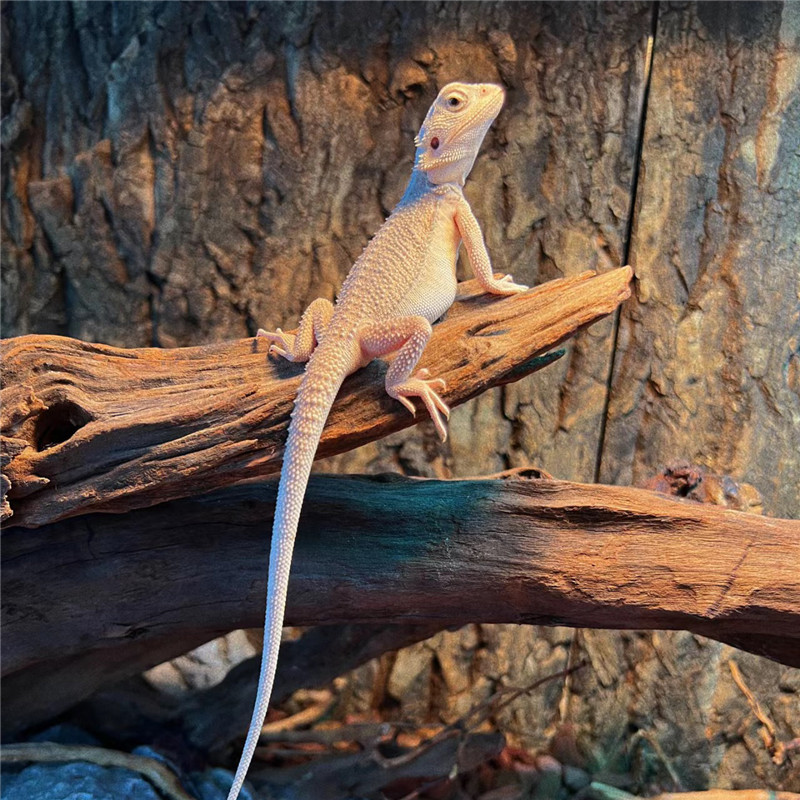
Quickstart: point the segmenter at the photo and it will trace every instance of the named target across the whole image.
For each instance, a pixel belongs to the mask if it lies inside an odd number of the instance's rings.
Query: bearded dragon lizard
[[[253,716],[228,800],[237,799],[256,747],[268,707],[277,664],[293,546],[301,508],[314,457],[328,413],[345,378],[374,359],[397,352],[384,378],[387,393],[415,413],[411,398],[419,398],[426,407],[443,442],[447,435],[443,418],[449,417],[449,409],[436,390],[446,388],[443,379],[431,379],[427,370],[414,370],[432,333],[431,324],[445,313],[455,299],[457,286],[455,267],[462,240],[476,277],[484,291],[505,296],[525,291],[528,287],[513,282],[512,276],[494,277],[480,227],[461,190],[486,133],[503,105],[505,91],[498,85],[451,83],[443,88],[432,105],[415,140],[416,150],[412,175],[405,194],[350,270],[335,306],[325,299],[316,299],[303,314],[296,333],[258,331],[258,335],[270,342],[269,350],[293,362],[308,362],[294,405],[280,479],[270,553],[262,664]]]

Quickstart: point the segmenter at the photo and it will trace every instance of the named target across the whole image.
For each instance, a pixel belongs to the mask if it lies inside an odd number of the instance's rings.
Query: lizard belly
[[[456,264],[461,238],[449,207],[437,209],[430,245],[426,250],[421,274],[412,292],[398,305],[397,316],[421,315],[432,323],[441,317],[452,305],[457,291]]]

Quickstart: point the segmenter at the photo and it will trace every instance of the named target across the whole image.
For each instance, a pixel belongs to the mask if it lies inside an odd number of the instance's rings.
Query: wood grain
[[[800,665],[800,522],[767,518],[669,498],[640,489],[584,485],[548,480],[490,480],[438,481],[401,478],[312,476],[301,522],[289,591],[287,625],[353,622],[458,625],[476,621],[625,629],[682,629],[729,641],[788,664]],[[4,719],[13,722],[89,695],[91,690],[185,651],[188,640],[208,639],[232,629],[258,626],[262,622],[268,538],[274,506],[275,483],[239,486],[122,515],[88,515],[32,530],[10,529],[4,533],[2,555],[4,581],[3,630]]]
[[[228,485],[242,479],[266,475],[279,470],[286,429],[303,368],[266,354],[266,343],[251,339],[197,348],[125,350],[58,337],[29,336],[3,341],[2,440],[12,524],[32,527],[90,511],[118,512]],[[519,379],[553,360],[537,358],[587,325],[611,313],[629,294],[630,268],[622,268],[596,276],[591,272],[551,282],[514,298],[499,298],[478,294],[476,281],[462,284],[459,301],[435,331],[420,364],[449,383],[443,399],[455,407],[488,388]],[[387,362],[375,362],[346,380],[325,429],[317,456],[332,455],[414,424],[418,420],[385,394],[382,381]]]

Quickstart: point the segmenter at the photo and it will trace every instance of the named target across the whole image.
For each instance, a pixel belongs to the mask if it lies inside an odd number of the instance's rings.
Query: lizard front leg
[[[443,442],[448,433],[442,416],[449,419],[450,410],[433,387],[437,385],[444,390],[446,386],[444,379],[428,379],[429,373],[425,368],[411,376],[432,333],[431,324],[423,316],[408,316],[368,323],[360,327],[358,333],[360,347],[365,359],[370,360],[397,351],[397,356],[388,369],[385,382],[387,394],[399,401],[415,415],[415,409],[409,398],[418,397],[423,401]]]
[[[266,339],[271,342],[268,353],[274,352],[292,362],[307,362],[320,341],[330,321],[334,308],[331,302],[323,298],[318,298],[310,304],[302,316],[296,334],[283,332],[279,327],[275,332],[268,332],[263,329],[258,330],[257,337]]]
[[[505,275],[498,279],[494,277],[490,260],[479,224],[468,202],[462,196],[455,213],[455,223],[462,238],[474,274],[484,291],[495,294],[507,295],[525,292],[530,287],[514,283],[511,275]]]

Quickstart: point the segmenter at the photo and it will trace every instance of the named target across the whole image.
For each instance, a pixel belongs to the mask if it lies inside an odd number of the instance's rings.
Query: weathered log
[[[240,746],[240,739],[250,719],[259,667],[259,658],[251,658],[233,667],[221,682],[205,690],[188,692],[181,698],[165,693],[139,675],[99,691],[70,711],[69,719],[80,727],[91,731],[109,746],[127,749],[151,738],[154,730],[168,726],[173,730],[180,728],[186,741],[206,754],[213,763],[223,763],[230,754],[231,745]],[[272,695],[274,705],[278,705],[298,689],[326,687],[335,679],[372,659],[429,638],[443,629],[440,622],[418,624],[357,624],[316,626],[306,631],[298,638],[285,641],[281,648],[280,665]],[[64,693],[57,673],[43,676],[49,685],[40,687],[36,694],[46,695],[52,691],[61,703],[72,704],[75,699]],[[29,715],[15,718],[16,729],[5,718],[3,731],[7,736],[25,727],[25,720],[34,718]],[[66,681],[75,687],[77,682],[65,671]]]
[[[402,478],[313,476],[301,522],[289,594],[287,625],[353,622],[456,625],[471,622],[505,622],[624,629],[686,629],[749,648],[787,664],[800,665],[800,522],[767,518],[669,498],[640,489],[584,485],[555,481],[433,481]],[[90,515],[31,530],[11,529],[3,534],[3,724],[16,725],[78,700],[113,679],[104,669],[113,661],[115,681],[185,650],[187,641],[262,624],[266,556],[276,487],[272,483],[244,485],[123,515]],[[154,647],[148,664],[148,643]]]
[[[125,350],[58,337],[28,336],[3,342],[2,412],[4,472],[11,484],[8,493],[14,524],[32,527],[91,511],[119,512],[209,490],[279,470],[286,426],[303,367],[267,356],[265,343],[250,339],[195,348]],[[503,299],[480,294],[474,280],[462,285],[461,298],[435,332],[420,364],[448,382],[443,398],[454,407],[492,386],[518,380],[552,360],[538,357],[591,323],[611,313],[630,293],[631,270],[626,267],[595,276],[592,272],[549,282],[525,294]],[[381,377],[387,363],[376,362],[347,379],[333,409],[318,452],[320,457],[347,450],[413,424],[417,420],[385,393]]]

